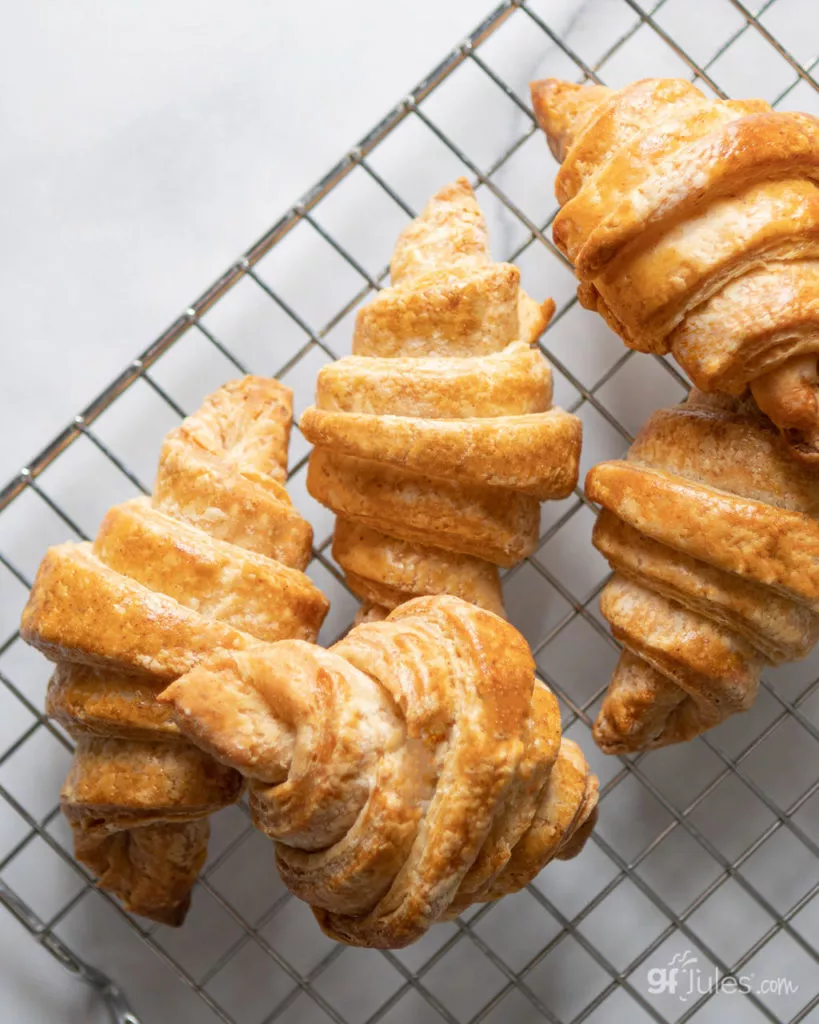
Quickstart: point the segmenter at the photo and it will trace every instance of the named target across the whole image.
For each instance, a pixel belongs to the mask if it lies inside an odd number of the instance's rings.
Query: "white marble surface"
[[[411,6],[364,0],[353,5],[149,0],[139,5],[32,1],[9,12],[0,44],[0,107],[7,143],[0,159],[2,374],[0,477],[33,453],[489,11],[464,0],[416,0]],[[734,881],[718,884],[724,865],[766,835],[743,861],[742,872],[781,914],[819,882],[817,861],[752,790],[766,791],[776,806],[789,807],[815,781],[816,745],[808,730],[792,719],[756,743],[782,709],[767,689],[749,715],[737,716],[703,741],[653,754],[643,762],[646,777],[672,808],[684,810],[711,847],[706,850],[647,787],[628,775],[606,795],[598,834],[623,862],[639,862],[632,879],[620,879],[616,862],[593,842],[578,860],[549,869],[536,885],[567,919],[599,895],[599,903],[527,973],[527,985],[564,1022],[572,1019],[671,924],[661,948],[628,979],[644,995],[647,966],[662,966],[693,943],[672,922],[711,883],[715,884],[688,922],[699,940],[730,964],[769,930],[772,916]],[[576,702],[590,700],[610,671],[615,652],[585,618],[568,619],[567,593],[585,602],[606,571],[590,543],[592,514],[582,508],[504,584],[509,615],[536,649],[540,670]],[[547,248],[536,242],[518,258],[526,288],[537,297],[552,294],[563,314],[544,340],[578,385],[594,392],[603,409],[633,432],[653,408],[679,399],[681,387],[654,359],[633,357],[614,370],[624,350],[600,319],[572,305],[574,278]],[[282,971],[251,941],[220,967],[240,929],[217,900],[200,885],[185,929],[155,928],[152,939],[195,976],[237,1021],[260,1022],[289,988]],[[60,919],[57,933],[125,986],[145,1024],[216,1020],[97,893],[88,893]],[[691,74],[683,59],[645,24],[625,0],[528,0],[527,6],[612,85],[650,74]],[[2,1017],[11,1021],[102,1022],[101,1008],[0,910]],[[528,118],[469,61],[424,103],[424,112],[484,170],[529,129]],[[258,272],[317,330],[357,292],[363,280],[304,224],[259,264]],[[258,372],[273,372],[306,338],[254,283],[245,280],[206,316],[208,328]],[[314,213],[372,274],[380,272],[406,216],[358,169]],[[520,992],[503,993],[507,975],[464,938],[423,976],[427,990],[461,1020],[497,995],[488,1023],[541,1020]],[[416,118],[409,118],[372,156],[373,167],[414,206],[465,168]],[[132,493],[123,478],[83,438],[44,476],[43,485],[89,534],[108,505]],[[542,74],[579,78],[579,68],[520,10],[480,49],[480,57],[524,99],[529,78]],[[401,974],[376,952],[346,951],[316,981],[316,989],[351,1022],[364,1020],[401,988]],[[142,382],[96,424],[102,438],[148,482],[161,436],[175,418]],[[560,933],[559,920],[526,892],[491,909],[475,930],[511,970],[519,970]],[[215,892],[255,921],[280,894],[267,840],[253,834],[207,876]],[[50,811],[66,769],[67,753],[41,728],[0,766],[0,783],[38,816]],[[665,0],[656,20],[704,64],[743,26],[731,0]],[[796,76],[754,31],[742,33],[710,69],[724,90],[774,99]],[[186,410],[235,370],[194,330],[155,366],[155,376]],[[553,211],[553,165],[542,139],[533,134],[493,175],[494,183],[538,225]],[[76,875],[39,839],[2,876],[46,918],[77,893]],[[0,519],[0,548],[31,574],[46,544],[66,538],[67,528],[28,491]],[[293,900],[270,921],[261,916],[261,934],[300,971],[309,971],[328,950],[304,907]],[[815,963],[781,933],[750,960],[758,978],[788,974],[801,988],[790,1002],[770,1005],[786,1020],[817,987]],[[623,451],[626,438],[558,371],[555,395],[584,420],[583,468]],[[775,0],[765,23],[806,59],[816,0]],[[48,669],[19,643],[0,658],[0,668],[40,707]],[[498,258],[527,241],[526,227],[484,188],[479,191]],[[591,1024],[634,1024],[649,1016],[620,988],[587,1016]],[[743,998],[719,997],[696,1013],[695,1024],[763,1019]],[[819,671],[818,651],[807,661],[770,674],[770,684],[794,701]],[[441,1017],[413,991],[384,1013],[385,1024],[440,1024]],[[30,714],[0,686],[0,751],[32,725]],[[355,605],[320,565],[309,569],[334,602],[324,640],[348,622]],[[285,374],[301,408],[309,401],[323,353],[315,349]],[[0,572],[0,642],[16,621],[26,591]],[[575,721],[568,734],[580,741],[605,785],[617,777],[621,763],[596,752],[586,725]],[[440,927],[397,960],[415,971],[450,937],[455,925]],[[305,494],[303,471],[290,482],[293,497],[323,540],[332,518]],[[216,857],[246,824],[237,809],[216,816],[210,856]],[[0,858],[21,838],[20,819],[0,800]],[[792,926],[814,943],[819,933],[819,897],[794,914]],[[327,1018],[302,994],[278,1020],[310,1024]],[[794,811],[794,823],[816,839],[816,796]],[[816,94],[805,82],[791,91],[782,105],[817,110]],[[335,356],[349,348],[350,315],[324,339]],[[725,772],[723,757],[751,748],[740,775]],[[571,501],[544,506],[544,530],[571,508]],[[69,845],[67,829],[59,815],[47,827],[57,842]],[[662,893],[670,914],[642,895],[638,881]],[[674,1020],[686,1007],[670,999],[655,1007]],[[819,722],[815,692],[801,712]],[[586,953],[581,941],[591,941],[609,968]],[[293,457],[306,449],[296,433]]]
[[[265,0],[146,0],[140,3],[106,3],[101,0],[33,0],[6,8],[0,43],[0,122],[4,127],[0,167],[0,371],[4,385],[0,413],[0,479],[4,480],[37,451],[308,187],[453,45],[469,31],[483,10],[467,0],[416,0],[410,8],[377,0],[280,2]]]

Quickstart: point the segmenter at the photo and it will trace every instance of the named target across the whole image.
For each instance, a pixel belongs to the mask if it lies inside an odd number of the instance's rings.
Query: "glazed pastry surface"
[[[592,539],[616,572],[601,595],[601,609],[624,648],[595,726],[595,740],[606,752],[627,752],[688,740],[754,703],[762,667],[804,657],[819,637],[819,480],[812,468],[791,458],[784,440],[750,398],[739,400],[693,392],[686,403],[654,414],[640,431],[625,460],[602,463],[591,470],[586,480],[586,495],[602,507]]]
[[[497,566],[511,566],[531,552],[537,544],[540,500],[566,497],[576,485],[581,438],[580,420],[552,406],[552,372],[534,344],[555,308],[551,302],[539,306],[522,291],[517,267],[491,261],[485,223],[468,181],[461,179],[441,190],[399,237],[391,264],[392,283],[357,313],[352,355],[321,368],[315,405],[304,412],[299,426],[315,447],[309,461],[308,490],[338,515],[333,552],[352,590],[365,602],[364,615],[378,617],[414,595],[448,593],[503,613]]]
[[[554,241],[576,266],[581,304],[600,313],[631,349],[673,354],[700,390],[739,396],[749,387],[760,407],[782,431],[796,457],[819,462],[819,120],[806,114],[774,110],[762,100],[713,101],[684,79],[645,79],[618,91],[548,79],[531,85],[535,113],[561,165],[555,189],[562,208],[554,222]]]
[[[417,940],[433,923],[455,917],[475,902],[493,900],[524,887],[551,859],[577,855],[595,823],[598,785],[575,742],[562,737],[556,697],[535,678],[533,657],[521,635],[501,618],[459,598],[440,596],[412,599],[381,620],[359,625],[328,651],[296,640],[220,654],[171,684],[159,699],[169,703],[184,734],[225,765],[247,778],[253,822],[275,841],[278,865],[285,884],[312,907],[323,930],[337,940],[359,946],[398,948]]]
[[[117,894],[128,909],[165,923],[180,924],[188,908],[191,888],[206,857],[209,814],[239,797],[242,778],[187,741],[156,694],[215,650],[246,650],[261,642],[293,637],[313,641],[329,606],[302,571],[310,556],[312,530],[292,506],[283,486],[292,413],[292,393],[276,381],[248,377],[223,386],[164,440],[153,496],[112,507],[92,544],[62,544],[49,549],[39,569],[21,624],[21,636],[57,663],[47,695],[47,711],[76,739],[75,755],[60,798],[74,833],[76,856],[97,875],[99,884]]]

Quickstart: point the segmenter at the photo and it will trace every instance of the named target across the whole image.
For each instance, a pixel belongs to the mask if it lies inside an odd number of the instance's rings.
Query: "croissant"
[[[244,650],[259,642],[293,637],[314,641],[329,605],[302,571],[309,558],[313,533],[293,508],[283,486],[292,413],[292,392],[276,382],[250,376],[222,387],[165,439],[152,498],[139,498],[111,508],[92,544],[64,544],[48,549],[22,617],[21,636],[57,663],[47,694],[47,711],[77,740],[74,758],[61,795],[62,808],[73,829],[76,856],[96,874],[99,885],[116,893],[129,910],[168,924],[181,924],[189,905],[191,888],[206,857],[209,814],[239,797],[243,779],[184,739],[168,708],[155,700],[160,690],[215,649]]]
[[[688,740],[754,703],[762,667],[804,657],[819,638],[819,479],[810,467],[791,458],[780,434],[751,401],[693,392],[685,403],[654,414],[639,433],[624,461],[603,462],[588,473],[586,495],[602,507],[592,539],[616,572],[601,594],[601,609],[624,648],[593,731],[604,752],[629,752]]]
[[[774,111],[762,100],[712,101],[685,79],[646,79],[615,91],[599,86],[581,86],[551,79],[532,83],[535,113],[561,166],[555,192],[562,207],[554,222],[554,242],[573,263],[580,282],[578,296],[584,307],[599,311],[630,348],[645,352],[672,353],[699,390],[739,396],[749,387],[759,405],[783,433],[797,457],[819,462],[819,169],[819,120],[806,114]]]
[[[159,699],[171,703],[180,729],[205,750],[249,779],[250,806],[255,824],[276,842],[277,862],[285,884],[312,907],[323,930],[336,940],[361,947],[400,948],[416,940],[435,922],[452,918],[475,902],[493,900],[524,887],[553,858],[567,859],[579,853],[595,822],[598,785],[576,743],[561,736],[557,698],[535,678],[533,658],[522,636],[500,617],[452,596],[411,599],[383,620],[361,624],[327,651],[298,640],[220,654],[171,684]]]
[[[378,618],[410,597],[442,593],[459,596],[499,614],[503,609],[497,566],[511,566],[535,549],[538,537],[540,499],[567,497],[577,482],[582,423],[561,409],[553,409],[551,371],[534,343],[550,318],[554,303],[539,306],[520,289],[517,267],[491,261],[484,219],[466,178],[441,190],[399,237],[391,263],[392,284],[358,312],[351,356],[321,368],[315,405],[304,412],[299,427],[315,447],[309,459],[308,492],[338,515],[332,552],[354,593],[366,602],[365,615]]]

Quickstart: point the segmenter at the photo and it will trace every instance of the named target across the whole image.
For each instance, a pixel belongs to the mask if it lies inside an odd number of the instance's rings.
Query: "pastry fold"
[[[292,413],[291,391],[274,381],[246,376],[221,388],[164,440],[153,497],[124,502],[108,511],[93,543],[65,543],[47,550],[22,617],[21,636],[57,663],[47,693],[47,711],[77,740],[74,758],[61,795],[62,808],[74,831],[76,856],[98,876],[98,884],[116,893],[129,910],[168,924],[181,924],[189,904],[190,892],[206,856],[209,814],[239,798],[244,783],[238,772],[215,761],[184,738],[158,692],[216,650],[249,650],[261,642],[292,638],[314,641],[328,608],[327,601],[302,572],[310,556],[311,528],[294,510],[283,486]]]
[[[791,459],[785,442],[750,399],[713,398],[694,391],[686,403],[654,414],[639,433],[625,459],[603,463],[591,469],[586,482],[587,496],[602,507],[592,540],[616,572],[601,594],[601,609],[624,649],[593,731],[597,742],[607,752],[635,751],[690,739],[753,704],[763,667],[806,656],[819,637],[819,482],[806,464]]]
[[[311,905],[323,930],[334,939],[357,946],[400,948],[420,938],[432,924],[456,916],[472,904],[495,899],[526,886],[550,860],[578,854],[595,822],[598,784],[576,743],[562,737],[556,697],[535,678],[533,657],[521,635],[501,618],[455,597],[437,596],[408,601],[382,621],[362,623],[327,651],[301,641],[286,641],[213,657],[170,685],[159,700],[169,702],[184,734],[223,763],[248,778],[250,806],[255,824],[275,841],[280,873],[289,889]]]
[[[582,305],[599,312],[630,347],[645,352],[672,353],[700,390],[740,396],[749,386],[760,406],[780,429],[797,457],[819,462],[819,299],[819,120],[803,113],[774,111],[762,100],[718,101],[707,99],[690,81],[646,78],[617,91],[549,79],[531,84],[535,114],[561,164],[555,191],[562,207],[554,222],[554,241],[575,265]]]
[[[306,483],[311,494],[339,516],[333,552],[352,590],[365,602],[364,614],[378,617],[412,596],[443,593],[464,597],[496,612],[502,610],[497,566],[510,567],[534,550],[538,537],[540,500],[566,497],[576,487],[581,439],[581,421],[552,405],[552,374],[540,351],[533,346],[552,314],[553,303],[537,304],[522,291],[517,267],[491,261],[485,223],[468,181],[461,179],[440,191],[399,237],[391,264],[392,283],[357,313],[352,355],[321,368],[314,405],[303,413],[299,426],[313,446]],[[354,544],[360,539],[365,550],[357,555]]]

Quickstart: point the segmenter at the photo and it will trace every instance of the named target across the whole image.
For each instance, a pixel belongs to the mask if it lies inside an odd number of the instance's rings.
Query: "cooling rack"
[[[533,646],[540,673],[560,697],[565,730],[586,750],[602,783],[601,825],[580,859],[546,870],[527,891],[436,928],[415,947],[396,953],[342,949],[321,936],[306,907],[288,896],[277,879],[270,843],[253,830],[242,804],[215,816],[210,853],[186,926],[177,931],[133,918],[93,885],[71,855],[70,835],[55,802],[72,750],[70,739],[41,713],[48,666],[21,643],[15,628],[33,573],[47,543],[91,535],[108,505],[147,488],[163,434],[223,380],[247,371],[274,374],[295,389],[298,412],[311,401],[316,371],[323,363],[349,353],[354,311],[382,284],[394,236],[434,190],[461,173],[471,177],[488,218],[495,258],[517,261],[530,294],[555,297],[559,311],[541,343],[555,370],[557,400],[584,420],[583,468],[620,454],[651,409],[680,400],[686,383],[671,363],[626,352],[601,321],[576,305],[572,274],[550,240],[555,167],[533,123],[526,83],[545,74],[617,85],[645,75],[688,76],[713,95],[761,95],[779,107],[819,112],[813,45],[819,20],[813,0],[769,0],[752,8],[736,0],[520,0],[502,4],[459,46],[0,492],[0,840],[0,899],[37,942],[100,995],[115,1022],[325,1022],[488,1022],[819,1021],[819,657],[768,674],[754,709],[687,745],[629,758],[606,758],[595,749],[589,730],[617,652],[596,607],[608,570],[589,542],[594,510],[580,494],[544,507],[539,550],[503,579],[509,615]],[[322,639],[328,643],[349,624],[356,607],[330,555],[331,517],[307,495],[304,482],[307,445],[296,430],[291,455],[290,493],[316,530],[310,574],[334,602]]]

